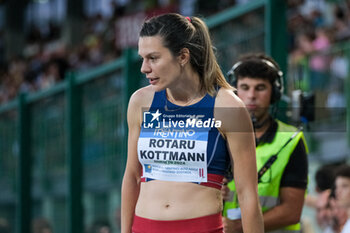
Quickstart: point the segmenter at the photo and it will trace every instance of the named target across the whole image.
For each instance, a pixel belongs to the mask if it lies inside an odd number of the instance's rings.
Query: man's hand
[[[241,221],[240,219],[235,220],[231,220],[227,218],[223,217],[224,232],[227,233],[243,233],[243,231]]]

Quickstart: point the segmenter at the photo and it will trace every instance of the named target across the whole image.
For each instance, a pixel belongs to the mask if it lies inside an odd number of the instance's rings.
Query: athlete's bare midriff
[[[220,190],[213,188],[207,187],[192,183],[172,182],[155,180],[144,183],[141,183],[140,193],[136,207],[135,213],[137,216],[157,220],[174,220],[195,218],[215,214],[222,210],[222,202]]]

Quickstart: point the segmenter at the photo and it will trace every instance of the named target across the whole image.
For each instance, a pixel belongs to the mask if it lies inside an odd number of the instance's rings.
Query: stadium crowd
[[[15,98],[19,92],[33,92],[51,87],[62,80],[68,70],[84,71],[115,59],[121,55],[122,47],[118,41],[118,23],[123,17],[141,12],[165,12],[174,11],[186,15],[200,15],[205,17],[216,13],[236,4],[243,4],[251,0],[232,0],[210,1],[197,0],[187,1],[133,1],[129,0],[123,5],[112,4],[113,13],[109,18],[100,13],[92,16],[86,16],[82,30],[82,42],[73,47],[64,41],[63,25],[52,23],[44,30],[35,25],[31,25],[26,35],[25,47],[22,53],[5,60],[3,55],[0,59],[0,104],[5,103]],[[297,64],[302,62],[304,58],[318,51],[327,50],[333,44],[348,39],[350,35],[350,1],[331,1],[289,0],[287,13],[289,38],[288,45],[290,62]],[[347,70],[347,62],[342,53],[331,57],[316,55],[312,58],[310,66],[314,74],[311,81],[312,88],[318,88],[325,83],[321,81],[326,79],[324,72],[329,67],[336,79],[332,87],[336,93],[343,84]],[[4,32],[0,31],[0,53],[5,55]],[[330,103],[344,105],[344,101],[336,95]]]
[[[317,92],[320,101],[319,105],[330,108],[343,108],[346,106],[345,89],[344,91],[345,81],[348,74],[348,59],[345,55],[342,49],[334,50],[335,46],[343,45],[350,39],[350,1],[306,1],[302,4],[302,0],[289,1],[288,18],[288,32],[289,64],[292,66],[305,65],[307,61],[310,71],[310,78],[307,89]],[[302,79],[302,74],[298,73],[296,79]]]

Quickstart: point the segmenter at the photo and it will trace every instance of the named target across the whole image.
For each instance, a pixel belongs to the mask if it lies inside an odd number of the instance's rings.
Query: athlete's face
[[[243,101],[247,108],[249,112],[255,116],[259,120],[267,114],[271,99],[272,87],[271,83],[265,79],[245,77],[242,77],[237,80],[237,94],[239,98]]]
[[[338,177],[337,177],[335,182],[336,188],[336,195],[337,203],[341,206],[346,208],[350,208],[350,178],[340,176]]]
[[[155,89],[155,91],[159,91],[172,86],[178,79],[181,73],[181,64],[177,58],[173,56],[169,49],[163,46],[162,39],[160,36],[147,36],[145,37],[140,37],[138,45],[138,54],[142,57],[143,61],[142,63],[141,72],[145,74],[150,83]]]

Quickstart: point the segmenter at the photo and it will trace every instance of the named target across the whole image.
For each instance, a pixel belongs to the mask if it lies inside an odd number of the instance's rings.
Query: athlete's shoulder
[[[151,105],[154,95],[155,92],[151,85],[150,85],[143,87],[134,92],[130,98],[129,105],[132,105],[140,107],[148,107]]]
[[[149,108],[151,106],[154,94],[154,90],[151,86],[147,86],[142,88],[141,88],[134,92],[130,98],[129,102],[127,115],[129,127],[136,126],[140,126],[142,121],[142,115],[143,109]]]
[[[234,90],[225,88],[220,88],[217,94],[215,105],[214,115],[215,119],[220,120],[222,123],[221,131],[225,134],[229,132],[250,132],[252,131],[251,127],[251,123],[248,112],[244,104],[237,96],[234,92]]]
[[[219,90],[216,97],[216,102],[215,106],[217,107],[236,108],[244,107],[244,104],[240,98],[235,94],[233,89],[225,88],[221,87]]]

